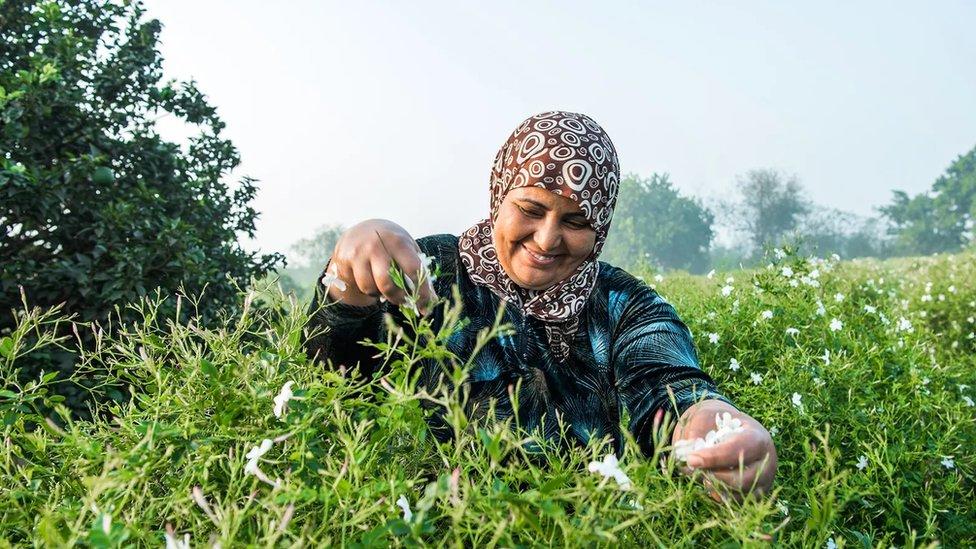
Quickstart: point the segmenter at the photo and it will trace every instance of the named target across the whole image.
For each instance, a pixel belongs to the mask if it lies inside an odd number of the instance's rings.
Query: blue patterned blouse
[[[542,322],[507,307],[502,320],[515,328],[514,333],[493,340],[477,354],[469,379],[468,412],[472,418],[486,413],[490,399],[496,399],[496,419],[514,416],[509,387],[518,387],[518,425],[541,433],[548,441],[560,441],[557,414],[566,425],[567,439],[576,444],[609,435],[617,454],[622,455],[621,418],[624,407],[629,415],[628,427],[645,455],[653,454],[652,425],[656,411],[664,409],[676,417],[695,402],[706,397],[728,401],[718,392],[711,378],[700,369],[690,333],[670,304],[642,282],[621,269],[601,262],[599,277],[585,307],[567,359],[560,362],[549,349]],[[376,350],[356,343],[364,339],[385,341],[382,313],[391,312],[396,319],[400,313],[387,303],[362,308],[336,303],[320,308],[325,293],[319,283],[310,309],[312,329],[329,328],[305,343],[309,356],[351,368],[358,364],[362,374],[371,375],[383,366],[372,357]],[[448,349],[462,359],[470,358],[479,330],[493,326],[501,300],[486,287],[473,284],[459,258],[456,235],[435,235],[416,240],[422,251],[439,265],[441,274],[434,284],[438,296],[450,298],[453,284],[458,286],[463,302],[463,315],[471,321],[449,337]],[[451,430],[435,410],[427,420],[433,434],[442,442],[451,439]],[[419,384],[434,387],[442,368],[434,363],[425,366]],[[442,321],[440,307],[432,317],[436,327]]]

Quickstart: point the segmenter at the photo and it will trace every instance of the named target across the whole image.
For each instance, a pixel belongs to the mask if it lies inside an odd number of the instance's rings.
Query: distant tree
[[[238,307],[238,288],[271,269],[283,257],[245,252],[238,243],[238,235],[254,236],[256,211],[249,205],[257,191],[253,179],[245,178],[231,191],[224,179],[240,162],[236,148],[221,135],[224,124],[193,83],[161,83],[161,58],[157,48],[161,22],[146,18],[140,1],[109,2],[92,0],[32,1],[0,0],[0,220],[4,229],[0,235],[0,337],[14,325],[11,309],[19,308],[21,286],[31,306],[49,307],[60,303],[79,320],[104,322],[117,308],[124,322],[136,316],[125,305],[159,287],[169,296],[182,286],[190,296],[201,296],[197,310],[201,323],[214,325]],[[185,149],[158,136],[154,122],[162,116],[173,116],[199,129]],[[71,370],[75,359],[71,351],[35,356],[37,368]],[[161,311],[173,313],[173,299]]]
[[[613,264],[632,270],[643,262],[665,269],[683,269],[699,273],[707,268],[709,261],[708,251],[714,234],[712,228],[714,217],[698,200],[681,196],[671,182],[667,174],[653,174],[648,180],[635,175],[628,175],[622,179],[610,233],[601,258]]]
[[[298,240],[290,248],[300,263],[316,269],[322,269],[331,256],[338,240],[346,228],[339,225],[325,225],[318,228],[312,236]]]
[[[775,170],[769,169],[758,169],[747,172],[746,176],[738,178],[737,189],[740,196],[739,202],[726,203],[727,217],[730,225],[746,234],[755,251],[761,251],[765,246],[777,244],[789,233],[798,227],[803,217],[810,211],[811,207],[796,176],[787,176]]]
[[[957,250],[973,240],[973,221],[976,217],[976,146],[967,153],[959,156],[935,182],[930,191],[911,197],[903,191],[894,191],[893,203],[879,209],[891,224],[891,233],[896,239],[900,252],[908,254],[927,254]]]
[[[864,257],[883,257],[890,254],[890,245],[880,221],[875,218],[867,218],[848,212],[826,207],[814,205],[800,221],[796,231],[795,239],[799,240],[805,250],[821,256],[825,256],[835,253],[845,258]]]

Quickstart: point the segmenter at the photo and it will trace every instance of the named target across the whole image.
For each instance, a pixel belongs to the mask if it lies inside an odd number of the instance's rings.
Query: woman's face
[[[511,279],[521,287],[533,290],[543,290],[569,277],[590,255],[595,245],[596,233],[575,202],[568,198],[554,194],[545,189],[537,187],[521,187],[508,192],[499,209],[493,228],[494,242],[499,262]]]

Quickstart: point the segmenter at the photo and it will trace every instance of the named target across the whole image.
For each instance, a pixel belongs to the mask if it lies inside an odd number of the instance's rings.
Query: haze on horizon
[[[233,178],[248,175],[259,179],[257,236],[246,248],[281,252],[322,224],[351,224],[370,217],[392,218],[416,236],[446,232],[457,234],[488,212],[487,179],[494,153],[517,123],[535,112],[556,109],[586,112],[607,129],[619,151],[623,173],[667,172],[681,192],[709,199],[727,197],[738,174],[764,166],[797,174],[815,203],[864,215],[890,201],[892,189],[921,193],[958,156],[976,144],[976,4],[962,0],[921,4],[905,2],[821,3],[809,7],[765,0],[748,4],[695,2],[600,6],[577,2],[524,5],[509,1],[477,6],[440,2],[423,7],[391,2],[289,2],[286,10],[258,1],[147,0],[148,15],[163,21],[162,49],[167,77],[196,80],[227,124],[226,134],[240,150],[243,163]],[[180,133],[163,119],[163,132]]]

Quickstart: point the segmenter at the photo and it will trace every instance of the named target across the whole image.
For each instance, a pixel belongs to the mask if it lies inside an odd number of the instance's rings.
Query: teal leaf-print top
[[[601,261],[598,279],[583,311],[566,361],[558,359],[548,348],[544,325],[537,319],[524,315],[513,307],[507,307],[502,320],[516,329],[492,341],[479,352],[470,370],[468,412],[473,418],[487,411],[490,400],[495,399],[496,419],[503,420],[514,415],[509,388],[518,388],[518,424],[553,441],[560,440],[557,416],[566,424],[567,436],[572,443],[585,444],[592,438],[611,437],[616,454],[622,455],[621,416],[625,408],[629,415],[628,428],[646,456],[653,455],[652,423],[658,410],[670,411],[674,418],[700,399],[713,398],[729,402],[719,393],[710,377],[700,369],[690,333],[671,305],[641,281],[622,270]],[[319,283],[310,310],[311,317],[307,332],[324,332],[304,342],[308,356],[350,369],[358,364],[361,374],[370,376],[381,369],[373,349],[357,343],[365,339],[385,341],[383,312],[402,318],[389,302],[361,308],[333,302],[323,307],[324,289]],[[492,327],[501,301],[490,289],[472,283],[459,259],[456,236],[435,235],[416,240],[422,251],[439,265],[441,273],[434,284],[438,296],[450,298],[453,284],[458,286],[463,302],[463,315],[470,320],[449,338],[448,349],[463,360],[471,356],[479,330]],[[436,411],[427,420],[433,434],[442,442],[451,439],[451,430]],[[442,370],[438,364],[424,365],[420,385],[434,388]],[[436,327],[442,322],[440,307],[431,316]]]

